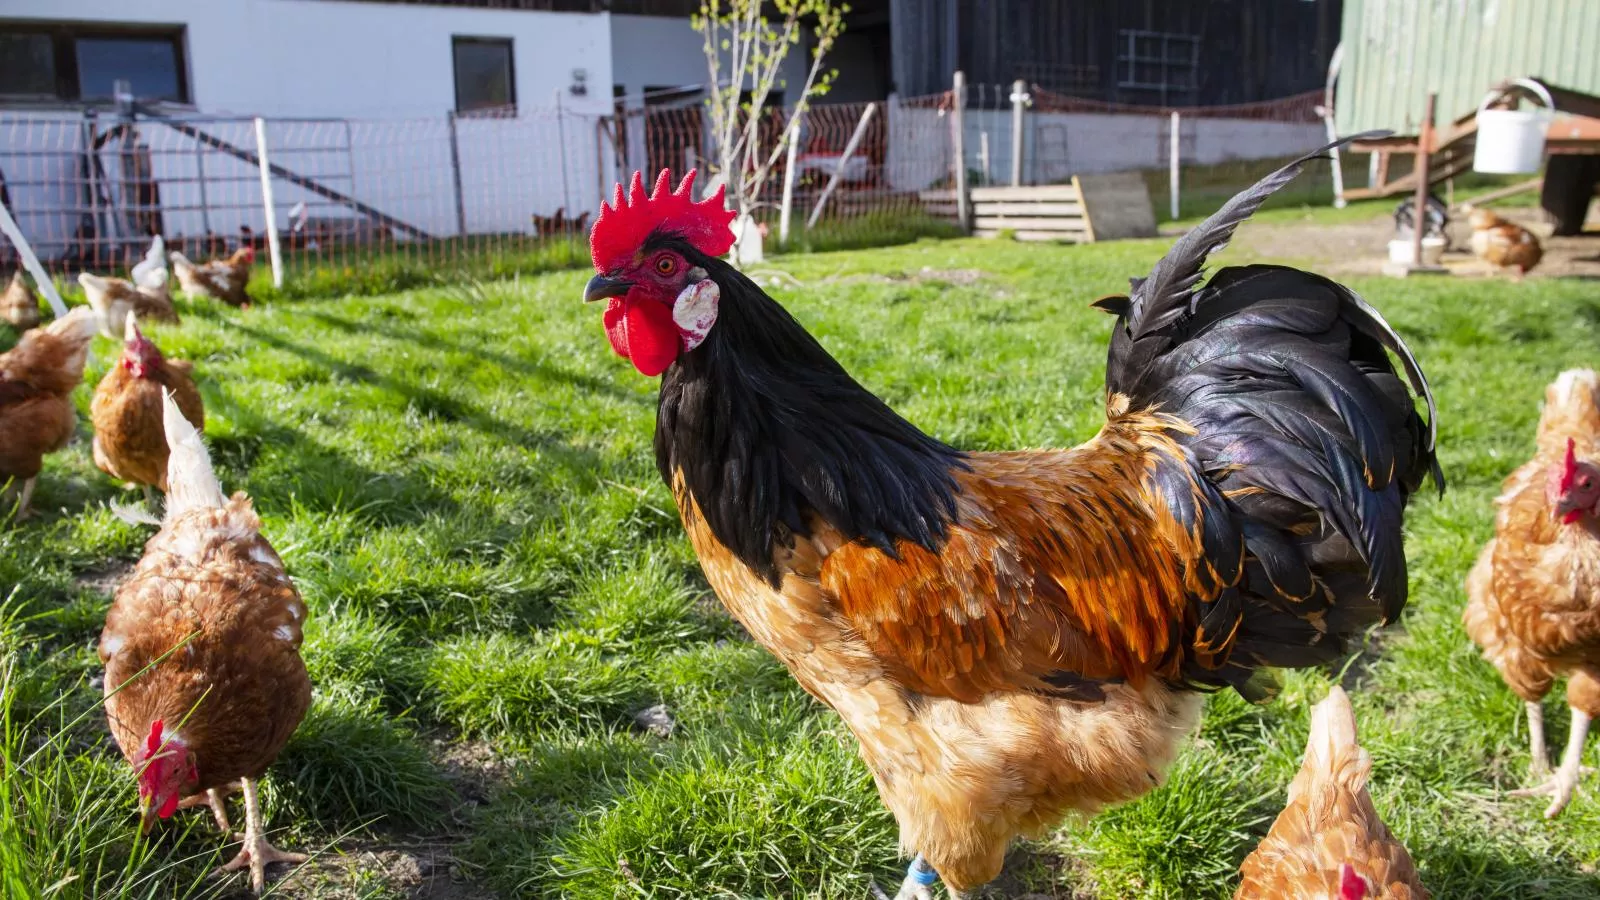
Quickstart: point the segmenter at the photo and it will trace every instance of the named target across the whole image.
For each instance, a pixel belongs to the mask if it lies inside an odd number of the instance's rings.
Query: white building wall
[[[272,162],[355,198],[436,238],[458,234],[461,218],[470,233],[530,233],[532,213],[594,211],[599,202],[595,116],[611,114],[611,16],[312,0],[165,0],[137,4],[116,0],[4,0],[6,18],[185,26],[189,89],[197,111],[206,116],[265,116]],[[82,113],[0,111],[0,164],[26,234],[44,257],[64,254],[81,221]],[[255,167],[215,150],[199,151],[196,141],[158,123],[142,122],[140,140],[149,147],[169,236],[237,235],[241,225],[262,231],[266,221]],[[511,38],[519,115],[514,119],[464,119],[457,123],[461,191],[458,200],[451,164],[449,114],[455,103],[452,40],[454,35]],[[353,217],[357,214],[280,178],[273,183],[280,227],[292,205],[305,200],[318,217]],[[196,121],[197,128],[253,152],[253,128],[244,121]],[[575,68],[586,71],[586,96],[571,94]],[[116,178],[116,154],[104,151],[101,164]],[[330,116],[350,122],[285,121]],[[206,179],[204,203],[197,177],[202,165]]]
[[[394,118],[442,115],[455,106],[451,35],[512,38],[518,105],[529,108],[553,106],[555,92],[563,92],[563,104],[574,111],[603,114],[610,108],[610,15],[497,10],[320,0],[4,0],[5,18],[186,26],[191,93],[197,107],[209,114]],[[590,90],[585,98],[568,94],[573,68],[587,69]]]

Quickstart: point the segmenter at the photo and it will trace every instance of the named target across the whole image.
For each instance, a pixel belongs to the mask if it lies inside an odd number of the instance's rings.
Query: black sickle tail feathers
[[[1185,673],[1196,685],[1232,685],[1248,696],[1256,693],[1256,667],[1305,666],[1330,661],[1344,652],[1346,640],[1398,615],[1406,603],[1407,580],[1402,534],[1403,507],[1429,474],[1444,488],[1435,453],[1437,409],[1424,373],[1406,344],[1374,308],[1353,292],[1321,276],[1281,266],[1226,267],[1200,286],[1206,257],[1223,247],[1239,224],[1329,145],[1265,177],[1179,240],[1127,297],[1107,297],[1094,305],[1118,316],[1108,357],[1107,391],[1125,396],[1133,410],[1157,408],[1190,424],[1196,433],[1177,436],[1190,464],[1208,482],[1198,502],[1167,506],[1201,538],[1207,560],[1237,558],[1239,540],[1245,547],[1244,566],[1231,586],[1194,604],[1193,658]],[[1219,655],[1218,635],[1231,635],[1232,645]],[[1426,421],[1414,409],[1419,395],[1427,403]]]

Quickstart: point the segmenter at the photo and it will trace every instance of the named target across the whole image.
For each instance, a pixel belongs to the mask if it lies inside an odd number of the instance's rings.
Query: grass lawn
[[[313,709],[268,779],[268,819],[288,848],[323,850],[312,867],[278,888],[288,897],[714,897],[865,898],[867,879],[898,884],[894,829],[844,728],[741,633],[710,596],[651,457],[655,386],[610,353],[595,309],[578,302],[585,273],[573,272],[365,297],[282,300],[242,312],[190,303],[182,327],[151,329],[167,354],[196,360],[208,411],[207,435],[225,488],[248,490],[312,610],[304,654],[318,689]],[[1220,694],[1164,789],[1015,853],[997,897],[1229,897],[1237,865],[1276,814],[1302,750],[1308,709],[1339,676],[1352,686],[1380,811],[1410,847],[1436,897],[1600,897],[1600,804],[1589,790],[1553,825],[1540,818],[1543,800],[1505,800],[1529,766],[1520,704],[1469,644],[1458,622],[1464,573],[1490,530],[1490,502],[1501,479],[1529,453],[1543,386],[1563,367],[1596,362],[1600,300],[1591,283],[1533,279],[1523,283],[1457,280],[1353,281],[1411,341],[1438,389],[1447,496],[1419,498],[1409,516],[1412,602],[1403,620],[1345,668],[1291,675],[1282,696],[1262,707]],[[107,502],[132,500],[91,465],[84,387],[81,438],[46,465],[32,522],[0,525],[0,697],[0,896],[172,898],[237,894],[241,883],[204,877],[229,856],[203,809],[180,815],[142,842],[137,836],[134,782],[103,729],[93,645],[117,577],[136,558],[151,530],[119,522]],[[977,241],[922,242],[889,249],[788,257],[773,263],[801,282],[772,290],[865,383],[923,428],[971,450],[1066,445],[1088,438],[1102,420],[1103,355],[1111,321],[1086,305],[1148,270],[1165,241],[1060,248]],[[634,713],[664,703],[677,727],[665,739],[639,729]],[[118,353],[102,338],[91,360],[91,385]],[[1564,746],[1565,709],[1551,715],[1551,747]]]

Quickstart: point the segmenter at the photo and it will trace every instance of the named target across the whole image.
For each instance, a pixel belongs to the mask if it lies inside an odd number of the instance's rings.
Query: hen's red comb
[[[645,197],[642,173],[635,172],[625,201],[622,184],[616,184],[614,199],[609,206],[603,203],[590,235],[591,255],[596,271],[603,274],[626,265],[653,231],[659,228],[677,233],[706,256],[718,257],[728,252],[735,240],[730,224],[737,214],[724,208],[725,186],[721,186],[709,197],[697,203],[692,200],[692,187],[698,171],[689,169],[675,191],[670,191],[670,170],[662,169],[650,195]]]
[[[153,755],[161,748],[164,726],[164,722],[160,719],[156,719],[152,724],[151,731],[147,740],[147,755]]]
[[[1564,462],[1564,468],[1559,487],[1562,493],[1568,492],[1573,486],[1577,472],[1577,463],[1575,455],[1575,439],[1568,437]]]

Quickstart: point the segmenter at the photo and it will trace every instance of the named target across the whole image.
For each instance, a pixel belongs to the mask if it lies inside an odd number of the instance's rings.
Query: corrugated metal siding
[[[1600,94],[1600,0],[1345,0],[1342,34],[1344,58],[1336,95],[1337,122],[1341,135],[1382,127],[1403,134],[1416,134],[1429,90],[1439,93],[1437,120],[1441,125],[1473,111],[1491,86],[1507,78],[1532,76],[1582,92]]]

